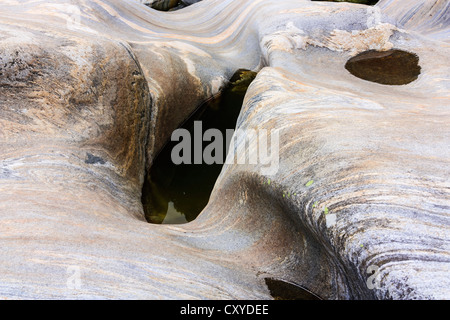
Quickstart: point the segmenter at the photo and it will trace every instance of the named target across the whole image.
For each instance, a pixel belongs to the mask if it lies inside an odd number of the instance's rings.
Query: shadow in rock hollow
[[[380,0],[310,0],[312,1],[316,1],[333,2],[345,2],[361,4],[370,5],[375,5]]]

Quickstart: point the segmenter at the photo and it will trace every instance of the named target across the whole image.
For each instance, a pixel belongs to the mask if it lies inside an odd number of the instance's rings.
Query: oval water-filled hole
[[[334,2],[344,2],[355,3],[369,5],[375,5],[380,0],[310,0],[313,1],[317,1]]]
[[[264,278],[265,282],[268,288],[272,297],[276,300],[322,300],[321,298],[305,288],[295,284],[285,281],[272,278]]]
[[[179,129],[184,129],[189,139],[181,138],[177,141],[168,141],[165,146],[155,158],[149,173],[147,173],[142,194],[142,201],[147,222],[158,224],[182,224],[194,220],[207,204],[212,190],[224,163],[229,143],[227,129],[235,129],[237,119],[239,115],[247,88],[255,77],[257,73],[242,69],[236,72],[230,80],[229,85],[215,98],[208,101],[198,108],[182,125]],[[211,164],[206,163],[202,151],[214,143],[221,143],[221,148],[214,149],[211,153],[217,159],[222,160]],[[204,141],[204,133],[209,129],[215,129],[220,131],[222,141]],[[171,154],[174,149],[186,161],[180,164],[176,164]]]
[[[416,54],[396,49],[385,51],[379,51],[371,50],[363,52],[348,60],[345,67],[351,74],[361,79],[386,85],[403,85],[411,83],[417,79],[421,72],[421,68],[419,64],[419,58]]]

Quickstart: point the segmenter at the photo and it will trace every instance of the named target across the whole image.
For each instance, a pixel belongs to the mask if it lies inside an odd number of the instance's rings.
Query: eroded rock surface
[[[210,0],[170,13],[158,12],[136,2],[116,0],[58,1],[43,2],[6,0],[0,6],[0,296],[6,298],[182,298],[271,299],[265,278],[279,279],[302,286],[324,299],[395,298],[449,299],[450,232],[449,161],[449,94],[448,1],[381,1],[374,7],[345,3],[254,0]],[[274,172],[266,172],[263,165],[237,164],[225,165],[206,208],[192,223],[174,226],[150,225],[144,219],[140,200],[145,171],[174,129],[204,100],[216,94],[238,68],[260,71],[247,93],[237,128],[278,131],[279,135],[279,161]],[[422,71],[417,80],[402,86],[388,86],[356,78],[344,68],[347,61],[361,52],[372,50],[385,51],[395,48],[417,54]]]

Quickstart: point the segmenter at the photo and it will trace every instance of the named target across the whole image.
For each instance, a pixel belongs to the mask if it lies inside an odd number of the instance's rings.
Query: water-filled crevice
[[[207,204],[212,190],[224,163],[229,142],[227,138],[227,129],[234,130],[242,105],[247,88],[257,74],[255,72],[241,69],[234,74],[229,83],[220,94],[201,105],[178,129],[183,135],[176,139],[171,139],[154,159],[152,166],[146,177],[142,194],[142,201],[147,222],[159,224],[177,224],[189,222],[195,219]],[[211,151],[214,159],[213,163],[204,156],[207,148],[214,144],[221,146]],[[211,129],[220,134],[223,138],[218,141],[218,136],[209,139],[203,134]]]
[[[416,80],[421,72],[421,68],[419,64],[419,58],[416,54],[396,49],[391,49],[393,50],[381,51],[370,50],[363,52],[348,60],[345,67],[352,75],[365,80],[386,85],[404,85]]]

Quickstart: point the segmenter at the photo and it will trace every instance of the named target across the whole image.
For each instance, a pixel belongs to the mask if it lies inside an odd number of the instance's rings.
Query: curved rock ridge
[[[443,0],[429,0],[425,1],[421,0],[413,0],[409,1],[400,7],[395,0],[382,0],[376,5],[386,14],[394,19],[399,26],[425,34],[429,37],[435,38],[444,41],[448,42],[450,38],[450,2]]]
[[[35,1],[4,0],[0,7],[0,298],[213,299],[265,299],[272,298],[263,278],[269,277],[300,285],[324,299],[449,299],[450,234],[449,153],[449,91],[448,4],[444,1],[409,1],[381,1],[375,8],[356,4],[283,0],[207,0],[176,12],[158,12],[131,0]],[[247,92],[237,129],[279,133],[279,150],[274,143],[272,151],[279,155],[272,171],[264,164],[225,164],[208,205],[196,220],[184,225],[153,225],[145,223],[140,196],[146,168],[173,132],[202,101],[216,95],[238,68],[260,71]],[[402,86],[386,86],[356,78],[344,69],[347,60],[367,50],[389,50],[395,48],[418,55],[422,72],[416,81]],[[238,150],[246,140],[240,138],[232,150]]]

